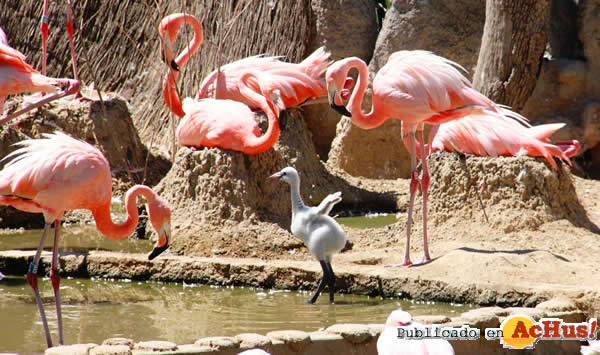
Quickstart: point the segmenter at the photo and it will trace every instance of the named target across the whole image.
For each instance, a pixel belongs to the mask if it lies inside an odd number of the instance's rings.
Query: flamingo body
[[[111,239],[123,239],[132,234],[136,227],[139,218],[136,202],[137,195],[142,195],[148,203],[149,220],[159,236],[155,247],[148,257],[151,260],[167,248],[170,235],[170,210],[166,202],[148,187],[143,185],[135,185],[126,193],[127,220],[121,224],[113,224],[110,210],[112,191],[112,180],[108,162],[98,149],[86,143],[58,132],[53,134],[45,134],[43,139],[31,139],[16,143],[22,147],[9,155],[3,160],[10,160],[0,172],[0,204],[9,205],[26,212],[43,214],[46,222],[38,249],[26,277],[33,290],[40,313],[48,347],[53,346],[40,294],[37,285],[37,270],[47,232],[50,226],[54,224],[54,243],[50,273],[55,296],[59,337],[59,344],[63,344],[62,324],[58,267],[58,253],[57,249],[61,221],[66,210],[89,209],[93,214],[98,230]]]
[[[451,345],[447,340],[439,339],[425,339],[421,340],[413,339],[398,339],[398,327],[402,327],[407,329],[416,328],[422,328],[423,325],[413,321],[411,315],[407,312],[400,310],[395,310],[388,317],[383,331],[380,335],[377,341],[377,347],[378,355],[423,355],[427,354],[446,355],[454,355],[454,351]]]

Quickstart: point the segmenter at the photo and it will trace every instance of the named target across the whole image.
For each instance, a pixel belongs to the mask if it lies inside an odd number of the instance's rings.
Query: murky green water
[[[336,294],[336,305],[328,305],[326,296],[322,296],[315,305],[307,305],[303,302],[310,297],[310,293],[242,288],[215,287],[169,283],[63,279],[61,285],[65,338],[65,343],[101,343],[104,339],[112,337],[128,337],[135,341],[156,340],[167,340],[181,344],[192,343],[200,337],[224,335],[229,336],[245,332],[264,334],[272,330],[293,329],[312,331],[338,323],[383,323],[390,312],[401,307],[414,315],[427,314],[456,315],[471,308],[460,305],[416,303],[390,299],[385,300],[363,296]],[[38,311],[30,288],[23,277],[7,277],[0,281],[0,352],[42,352],[45,347],[45,340]],[[57,338],[55,306],[50,280],[40,280],[40,287],[54,340]]]
[[[152,242],[148,240],[141,240],[132,238],[116,241],[110,239],[98,232],[94,226],[70,226],[61,228],[59,242],[59,251],[64,252],[81,252],[93,250],[104,250],[134,253],[147,253],[151,251],[153,246]],[[25,230],[9,234],[0,234],[0,250],[37,250],[42,234],[42,230]],[[52,228],[48,233],[45,243],[45,250],[52,250],[54,233]]]
[[[380,228],[394,223],[398,220],[396,214],[369,214],[361,216],[349,217],[341,217],[335,218],[339,223],[346,226],[354,228]]]

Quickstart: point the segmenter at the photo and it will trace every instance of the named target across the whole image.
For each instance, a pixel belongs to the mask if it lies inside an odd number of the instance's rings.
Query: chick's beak
[[[274,174],[270,176],[269,175],[269,179],[276,179],[276,180],[280,179],[281,175],[281,173],[279,172]]]

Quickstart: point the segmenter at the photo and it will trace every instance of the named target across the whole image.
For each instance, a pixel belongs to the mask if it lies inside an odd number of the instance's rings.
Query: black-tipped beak
[[[332,109],[343,115],[348,117],[352,117],[352,114],[348,111],[346,107],[342,105],[336,105],[333,101],[330,105]]]
[[[276,179],[276,180],[280,178],[281,177],[281,173],[277,172],[279,173],[276,173],[268,177],[270,179]]]
[[[163,252],[168,249],[169,246],[168,243],[160,247],[156,247],[152,250],[148,256],[148,260],[152,260],[158,256]]]
[[[173,70],[178,71],[180,70],[179,67],[175,61],[176,60],[171,60],[170,65],[170,66]]]

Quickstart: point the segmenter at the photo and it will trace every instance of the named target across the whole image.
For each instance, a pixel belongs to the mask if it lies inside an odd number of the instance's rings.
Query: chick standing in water
[[[331,264],[333,254],[340,251],[346,244],[346,237],[344,231],[336,221],[328,215],[335,204],[341,201],[341,191],[328,195],[317,207],[310,207],[305,205],[300,195],[300,179],[296,170],[292,167],[287,167],[274,174],[269,178],[282,180],[290,184],[292,209],[291,233],[295,236],[300,237],[313,256],[319,261],[323,270],[323,276],[314,295],[306,302],[313,305],[327,283],[329,289],[330,303],[334,303],[335,276]]]

